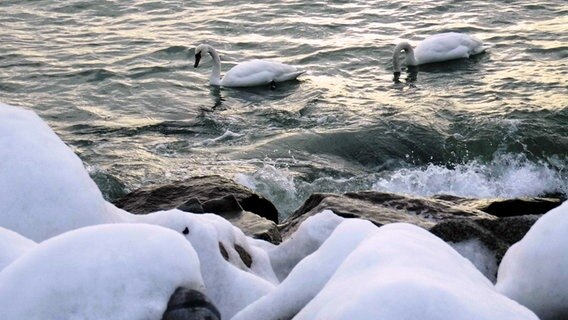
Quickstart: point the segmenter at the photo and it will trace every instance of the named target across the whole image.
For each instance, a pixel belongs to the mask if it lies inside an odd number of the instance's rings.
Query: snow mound
[[[13,231],[0,227],[0,272],[7,266],[10,264],[23,254],[37,245],[34,241],[24,237]]]
[[[279,245],[268,251],[273,269],[280,282],[286,278],[291,270],[295,267],[298,262],[318,249],[321,245],[330,235],[333,231],[344,219],[336,215],[331,210],[325,210],[306,219],[292,235],[291,237]]]
[[[35,241],[41,241],[70,230],[86,226],[116,221],[116,217],[107,211],[102,194],[85,169],[82,162],[34,112],[6,105],[0,103],[0,161],[2,168],[0,176],[0,225]]]
[[[504,257],[499,267],[496,287],[498,291],[533,310],[542,320],[553,319],[568,319],[568,202],[564,202],[562,205],[550,211],[540,218],[520,241],[509,248]]]
[[[142,224],[111,224],[84,228],[68,232],[41,243],[0,272],[0,308],[3,320],[12,320],[105,319],[161,319],[171,295],[179,287],[203,291],[204,287],[200,273],[199,260],[193,248],[180,234],[161,227]]]
[[[364,239],[377,232],[378,228],[369,221],[358,219],[344,219],[317,251],[300,261],[281,284],[273,291],[247,307],[237,314],[232,320],[262,319],[267,320],[290,319],[295,315],[311,300],[315,297],[344,260]]]
[[[175,209],[167,211],[161,211],[142,216],[134,216],[133,222],[143,222],[164,226],[184,235],[195,249],[199,257],[207,295],[219,310],[223,319],[229,319],[240,310],[274,289],[273,281],[276,279],[270,265],[267,253],[258,247],[251,246],[245,235],[223,218],[212,214],[192,214]],[[251,267],[247,267],[243,259],[236,249],[236,245],[240,246],[250,257]],[[227,260],[223,257],[222,250],[227,254]],[[241,253],[245,258],[246,254]],[[262,277],[266,276],[268,280]]]
[[[380,227],[376,234],[363,241],[346,259],[322,290],[294,319],[324,319],[328,320],[347,319],[400,319],[447,320],[466,319],[509,320],[538,319],[531,311],[495,291],[492,284],[466,259],[441,240],[423,229],[409,224],[396,223]]]
[[[478,239],[473,238],[463,241],[454,243],[452,242],[448,242],[456,251],[473,263],[475,267],[491,281],[495,284],[498,265],[497,264],[497,260],[494,252],[489,249]]]

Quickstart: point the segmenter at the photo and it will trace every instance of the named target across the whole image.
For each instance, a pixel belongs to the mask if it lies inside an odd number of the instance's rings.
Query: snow
[[[0,174],[0,226],[14,231],[35,241],[41,241],[69,230],[85,226],[115,221],[115,216],[106,211],[105,202],[100,191],[88,174],[81,161],[35,113],[0,103],[0,162],[2,166]]]
[[[455,243],[449,242],[450,245],[459,253],[473,263],[476,268],[492,282],[495,284],[498,265],[497,264],[497,260],[494,252],[489,249],[478,239],[473,238],[468,240]]]
[[[203,291],[204,287],[200,272],[198,257],[192,247],[180,234],[162,227],[140,224],[115,224],[88,227],[68,232],[41,243],[0,272],[0,308],[3,320],[109,319],[124,320],[160,319],[173,292],[179,287]]]
[[[322,243],[326,240],[333,231],[344,219],[340,217],[329,210],[325,210],[320,213],[306,219],[299,227],[290,238],[285,241],[268,252],[274,272],[280,281],[286,278],[289,273],[296,265],[301,260],[318,249]]]
[[[539,220],[523,240],[511,248],[500,266],[497,289],[471,263],[448,245],[423,229],[405,224],[393,224],[377,228],[369,222],[356,219],[344,219],[327,210],[306,219],[289,239],[277,246],[247,236],[220,216],[209,214],[193,214],[176,210],[162,211],[144,215],[133,215],[105,201],[80,160],[39,117],[30,111],[0,104],[0,275],[0,308],[3,319],[160,319],[171,294],[179,286],[204,292],[220,311],[223,319],[346,319],[537,319],[533,313],[505,295],[528,306],[545,319],[568,318],[568,272],[568,238],[568,208],[566,204],[552,211]],[[495,272],[495,265],[490,252],[479,242],[470,241],[452,245],[488,276]]]
[[[220,217],[210,214],[193,214],[174,209],[167,211],[161,211],[142,216],[135,216],[134,222],[142,222],[154,224],[166,227],[181,233],[187,228],[186,238],[196,250],[200,261],[207,295],[219,310],[223,319],[229,319],[241,309],[273,290],[275,286],[271,281],[262,278],[259,274],[268,275],[272,272],[267,255],[255,254],[261,249],[250,247],[244,235],[227,221]],[[235,260],[240,259],[235,249],[235,244],[239,244],[252,256],[253,264],[257,263],[257,274],[245,267],[242,261],[238,264]],[[225,260],[221,254],[219,246],[220,242],[229,255],[229,261]],[[273,272],[271,278],[275,279]]]
[[[24,237],[13,231],[0,227],[0,272],[7,266],[10,264],[23,254],[37,245],[34,241]]]
[[[239,312],[232,320],[262,319],[267,320],[290,319],[302,309],[310,300],[314,298],[335,272],[337,268],[358,244],[378,230],[371,222],[358,219],[344,219],[317,251],[300,261],[281,284],[273,291]]]
[[[294,319],[325,319],[329,320],[346,319],[419,319],[428,320],[461,319],[492,320],[496,319],[509,320],[538,319],[531,311],[495,291],[492,284],[467,260],[440,239],[420,228],[409,224],[396,223],[381,227],[374,236],[369,237],[350,254],[322,290]]]
[[[510,247],[506,253],[499,267],[496,287],[498,291],[533,310],[542,320],[553,319],[568,319],[568,201],[547,213],[538,220],[527,233],[522,240]]]

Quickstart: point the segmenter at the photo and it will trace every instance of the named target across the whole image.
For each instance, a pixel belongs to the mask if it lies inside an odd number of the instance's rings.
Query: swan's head
[[[396,45],[393,51],[393,69],[396,77],[396,73],[400,74],[401,68],[400,63],[400,59],[399,55],[401,51],[404,51],[406,55],[406,61],[408,66],[412,66],[417,65],[417,63],[414,55],[414,51],[411,45],[408,42],[404,41]]]
[[[197,68],[201,59],[203,53],[204,54],[205,54],[209,52],[209,46],[205,44],[199,44],[195,49],[195,59],[194,68]]]

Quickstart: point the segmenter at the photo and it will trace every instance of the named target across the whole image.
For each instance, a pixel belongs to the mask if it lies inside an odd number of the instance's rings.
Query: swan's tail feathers
[[[281,82],[295,79],[306,72],[305,70],[300,70],[288,73],[287,73],[280,75],[274,79],[274,81],[279,82]]]
[[[471,51],[470,55],[474,55],[479,54],[486,52],[489,48],[489,46],[485,44],[479,39],[477,37],[471,36],[470,38],[473,42],[472,50]]]

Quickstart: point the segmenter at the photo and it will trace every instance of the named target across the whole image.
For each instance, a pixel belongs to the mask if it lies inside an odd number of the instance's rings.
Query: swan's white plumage
[[[393,66],[395,72],[400,72],[399,54],[401,50],[406,50],[406,60],[407,64],[412,66],[430,63],[466,58],[483,52],[487,49],[480,40],[472,36],[462,33],[451,32],[447,33],[442,33],[433,35],[426,38],[422,41],[413,49],[411,46],[404,42],[396,46],[393,55]]]
[[[210,53],[213,60],[213,72],[210,79],[210,83],[214,85],[219,85],[227,87],[246,87],[267,85],[273,82],[277,83],[295,79],[305,71],[299,70],[293,66],[277,62],[264,60],[253,60],[240,63],[235,66],[226,73],[224,77],[220,77],[221,62],[219,57],[214,48],[208,45],[202,44],[195,49],[196,54],[201,53]]]
[[[418,64],[423,64],[457,59],[464,58],[468,58],[472,55],[478,54],[485,50],[481,41],[474,37],[465,34],[451,32],[453,33],[443,33],[430,36],[425,39],[418,44],[415,49],[415,54]]]

